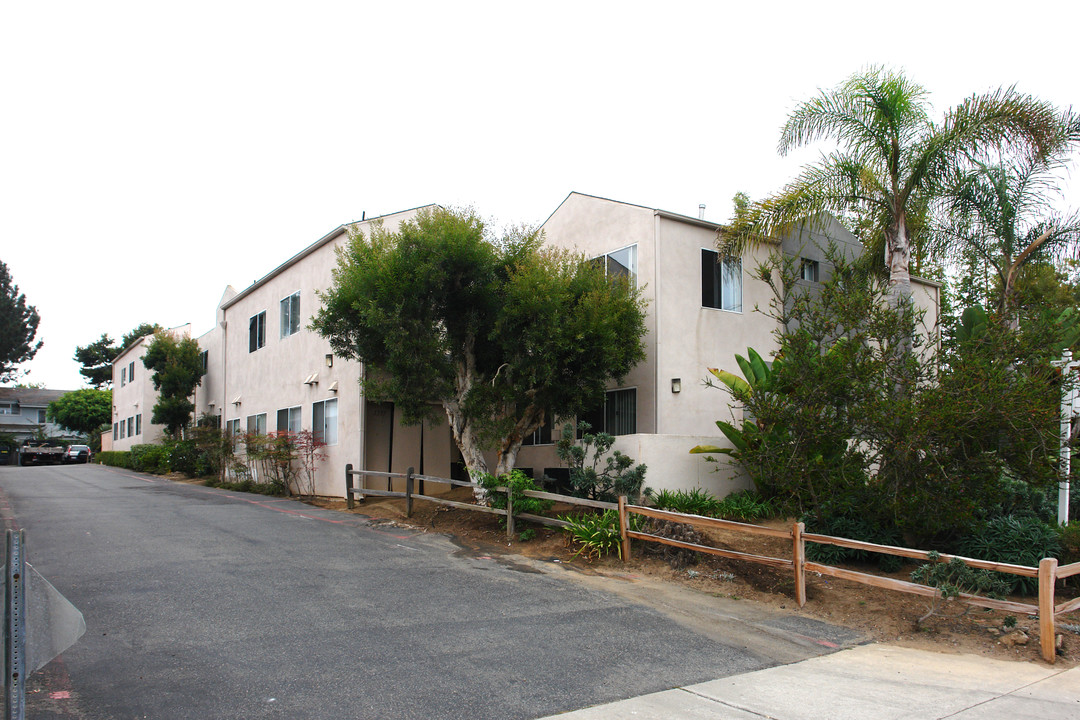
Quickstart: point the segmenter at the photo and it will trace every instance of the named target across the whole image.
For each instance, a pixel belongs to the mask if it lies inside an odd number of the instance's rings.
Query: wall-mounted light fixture
[[[328,368],[333,366],[333,355],[331,354],[327,354],[326,353],[325,358],[326,365]]]
[[[681,378],[672,378],[671,383],[671,393],[681,393]]]

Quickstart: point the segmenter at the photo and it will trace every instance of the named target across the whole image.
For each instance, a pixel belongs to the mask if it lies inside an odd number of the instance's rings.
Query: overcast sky
[[[1063,107],[1080,105],[1080,67],[1074,46],[1080,13],[1078,2],[779,2],[761,3],[633,2],[250,2],[8,2],[0,9],[0,256],[42,318],[37,338],[45,341],[24,380],[63,390],[83,387],[73,350],[106,332],[116,339],[142,321],[171,326],[191,323],[196,336],[211,328],[217,300],[228,283],[240,290],[342,223],[428,204],[469,205],[502,223],[541,223],[572,190],[693,215],[704,202],[708,220],[726,221],[737,190],[758,198],[780,187],[816,150],[779,159],[775,150],[780,126],[796,103],[873,63],[900,69],[929,89],[938,114],[968,95],[1011,84]],[[1063,205],[1080,206],[1080,193],[1070,189]]]

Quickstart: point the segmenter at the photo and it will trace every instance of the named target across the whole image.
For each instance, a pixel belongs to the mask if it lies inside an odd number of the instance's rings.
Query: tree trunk
[[[898,311],[912,304],[912,289],[910,277],[910,238],[907,231],[905,214],[897,213],[896,223],[892,233],[886,233],[886,261],[890,272],[888,298],[891,306]],[[908,334],[898,349],[898,358],[908,354],[913,351],[913,338]]]
[[[444,401],[443,406],[448,418],[454,440],[461,453],[472,482],[477,483],[479,477],[488,473],[488,468],[479,438],[474,428],[463,411],[464,402],[469,392],[475,383],[475,358],[472,346],[472,339],[468,338],[464,354],[464,361],[457,369],[455,380],[455,392],[453,397]],[[478,487],[473,490],[476,501],[481,504],[487,504],[489,494],[482,488]]]

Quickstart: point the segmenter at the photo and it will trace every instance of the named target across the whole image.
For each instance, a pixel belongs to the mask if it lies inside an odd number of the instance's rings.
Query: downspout
[[[660,419],[661,375],[660,370],[661,348],[661,315],[659,305],[659,300],[661,296],[660,280],[661,274],[659,270],[660,260],[660,246],[659,242],[661,217],[658,212],[654,214],[654,232],[653,249],[654,259],[653,264],[654,276],[653,283],[654,291],[655,343],[654,381],[653,385],[654,399],[654,434],[661,434]]]
[[[363,388],[363,382],[365,378],[366,368],[365,364],[361,360],[360,367],[360,378],[357,384],[358,392],[359,415],[358,430],[359,445],[358,464],[358,469],[362,470],[366,470],[366,441],[365,437],[366,423],[366,400]]]

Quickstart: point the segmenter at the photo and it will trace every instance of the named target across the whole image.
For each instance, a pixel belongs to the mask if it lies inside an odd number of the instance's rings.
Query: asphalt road
[[[32,678],[28,702],[31,718],[335,718],[533,718],[776,665],[778,657],[748,646],[743,633],[727,643],[723,631],[702,632],[636,600],[524,564],[466,553],[440,535],[371,525],[362,517],[317,509],[291,501],[210,489],[98,466],[0,467],[0,512],[8,526],[26,529],[28,561],[85,614],[87,633],[75,646]]]

